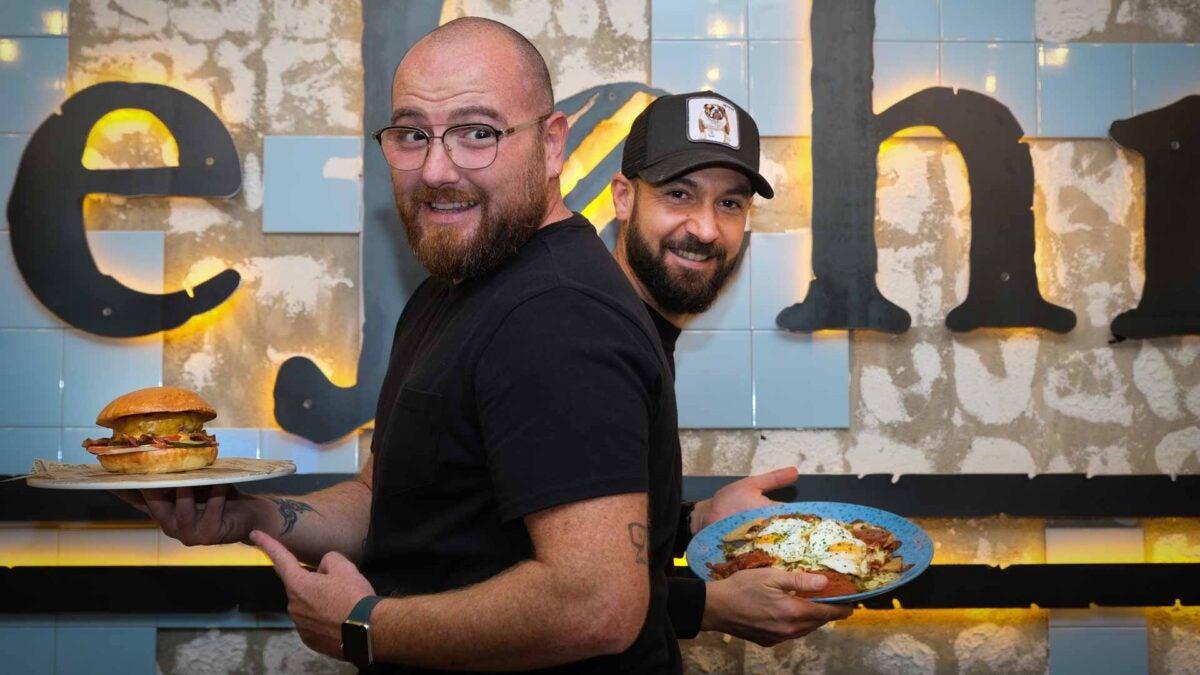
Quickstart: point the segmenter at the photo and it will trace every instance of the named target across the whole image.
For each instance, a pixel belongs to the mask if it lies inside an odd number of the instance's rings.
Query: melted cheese
[[[196,413],[153,413],[142,415],[134,415],[118,419],[114,422],[113,429],[115,433],[136,436],[143,434],[149,434],[159,436],[179,434],[202,430],[204,421],[203,416]]]

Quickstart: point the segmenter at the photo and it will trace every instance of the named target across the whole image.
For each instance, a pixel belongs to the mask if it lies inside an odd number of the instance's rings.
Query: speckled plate
[[[705,564],[726,562],[720,545],[725,535],[749,521],[786,513],[806,513],[847,522],[858,520],[888,529],[902,544],[895,554],[903,557],[904,565],[912,565],[895,582],[880,588],[856,594],[812,599],[816,601],[830,603],[850,603],[889,592],[915,578],[927,569],[933,557],[933,545],[928,535],[914,523],[892,513],[866,506],[835,502],[797,502],[752,509],[730,517],[708,526],[696,535],[689,544],[686,555],[690,569],[702,579],[711,580],[711,573]]]

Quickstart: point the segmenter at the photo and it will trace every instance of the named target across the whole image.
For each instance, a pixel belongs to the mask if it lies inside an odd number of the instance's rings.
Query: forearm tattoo
[[[648,559],[646,551],[648,532],[646,525],[635,522],[630,522],[627,526],[631,542],[635,550],[635,563],[642,565],[648,565]]]
[[[307,512],[319,513],[317,510],[307,503],[292,499],[273,497],[269,497],[270,500],[278,505],[280,514],[282,516],[284,523],[280,536],[286,535],[292,530],[298,519],[300,513]]]

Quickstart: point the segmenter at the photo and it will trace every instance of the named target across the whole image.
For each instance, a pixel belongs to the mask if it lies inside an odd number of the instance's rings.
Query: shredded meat
[[[812,574],[819,574],[826,577],[828,581],[826,586],[822,590],[797,593],[801,597],[812,598],[831,597],[856,594],[860,590],[849,576],[832,570],[811,571],[805,570]]]
[[[174,441],[185,440],[215,444],[217,438],[204,432],[189,432],[187,433],[159,436],[144,434],[137,436],[126,434],[114,434],[113,437],[96,439],[88,438],[82,442],[82,447],[94,454],[102,454],[107,447],[135,447],[143,445],[152,445],[159,448],[168,447],[165,441]]]
[[[724,563],[706,563],[712,573],[712,578],[716,580],[723,579],[740,570],[769,567],[775,562],[775,558],[762,550],[755,549],[737,556]]]

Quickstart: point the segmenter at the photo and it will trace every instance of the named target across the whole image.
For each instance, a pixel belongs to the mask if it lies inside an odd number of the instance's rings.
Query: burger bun
[[[153,474],[179,472],[207,467],[215,462],[218,449],[215,445],[200,447],[171,447],[165,448],[149,447],[144,450],[136,450],[120,452],[110,452],[96,455],[104,469],[109,472],[122,473]]]

